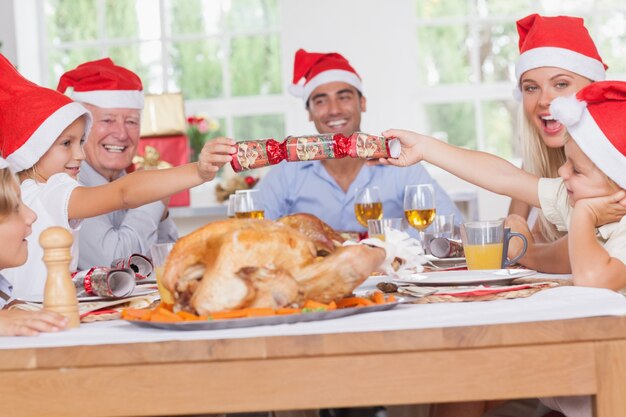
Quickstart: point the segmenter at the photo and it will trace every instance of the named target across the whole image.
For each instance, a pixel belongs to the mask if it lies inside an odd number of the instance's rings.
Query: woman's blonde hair
[[[563,147],[555,148],[548,148],[529,119],[525,116],[523,108],[520,104],[518,114],[518,126],[520,126],[520,140],[522,156],[522,165],[524,170],[540,177],[549,178],[558,178],[558,168],[565,163],[566,159]],[[545,217],[541,211],[540,211],[537,219],[540,233],[547,242],[552,242],[566,234],[558,231]]]
[[[8,168],[0,169],[0,222],[4,221],[4,219],[14,211],[20,200],[18,193],[16,191],[17,182],[14,176]]]

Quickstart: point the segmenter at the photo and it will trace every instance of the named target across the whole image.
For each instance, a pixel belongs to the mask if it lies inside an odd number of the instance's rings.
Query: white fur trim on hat
[[[142,91],[134,90],[99,90],[95,91],[88,91],[80,92],[74,91],[69,95],[76,101],[91,104],[103,108],[120,108],[143,109],[144,105],[144,96]]]
[[[84,115],[88,116],[87,117],[85,128],[85,139],[87,138],[92,122],[91,113],[79,103],[75,102],[71,102],[60,108],[47,118],[27,140],[21,147],[12,153],[6,158],[12,171],[16,173],[32,167],[36,164],[39,160],[50,148],[64,130],[75,120]]]
[[[580,122],[584,111],[587,106],[586,102],[578,100],[575,95],[567,97],[557,97],[551,102],[550,107],[551,116],[567,126],[572,126]]]
[[[595,81],[601,81],[606,79],[606,72],[603,63],[598,60],[568,49],[555,47],[539,47],[527,51],[521,54],[516,65],[515,75],[519,85],[522,74],[529,70],[541,67],[555,67],[567,70]]]
[[[288,92],[293,96],[300,98],[304,95],[304,88],[302,85],[298,84],[291,84],[289,85],[288,86]]]
[[[579,122],[574,125],[568,127],[569,133],[582,150],[591,160],[595,165],[622,188],[626,188],[626,157],[614,147],[597,124],[586,108],[583,112]]]
[[[354,87],[362,93],[362,83],[360,78],[353,72],[342,70],[329,70],[320,73],[311,79],[304,85],[303,94],[302,96],[305,101],[308,101],[309,97],[314,90],[321,85],[332,82],[344,82]]]

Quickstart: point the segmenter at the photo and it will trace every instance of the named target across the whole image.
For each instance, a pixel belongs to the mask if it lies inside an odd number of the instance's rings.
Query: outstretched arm
[[[499,194],[506,195],[534,206],[539,206],[538,189],[539,178],[522,170],[505,160],[497,156],[483,152],[469,150],[447,144],[434,138],[403,130],[389,130],[382,133],[387,138],[394,137],[399,139],[401,144],[401,154],[397,159],[391,158],[382,158],[375,163],[399,166],[407,166],[423,160],[433,164],[461,178],[478,186]]]
[[[133,208],[162,199],[170,195],[214,179],[219,168],[232,160],[231,155],[235,152],[233,139],[217,138],[207,143],[204,147],[197,163],[192,163],[173,168],[160,170],[145,170],[134,172],[108,184],[96,187],[78,187],[72,192],[69,203],[68,214],[68,219],[79,219],[92,217],[117,210]]]
[[[570,237],[569,249],[572,266],[573,277],[575,285],[609,288],[615,290],[619,290],[626,287],[626,266],[623,261],[612,256],[598,241],[596,237],[596,227],[618,221],[626,214],[626,202],[624,189],[610,196],[578,200],[572,214],[569,233]],[[620,238],[612,235],[611,239]]]

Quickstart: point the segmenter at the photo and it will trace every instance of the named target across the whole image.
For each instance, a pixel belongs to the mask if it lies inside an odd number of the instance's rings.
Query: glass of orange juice
[[[173,241],[172,243],[162,243],[156,244],[150,249],[152,261],[154,267],[159,294],[163,303],[174,304],[174,298],[170,291],[163,285],[162,279],[164,272],[165,263],[168,256],[174,245]]]
[[[468,269],[473,270],[488,270],[504,268],[513,264],[525,254],[527,247],[527,241],[524,235],[504,228],[504,218],[499,220],[470,222],[464,223],[461,227],[461,236]],[[507,259],[506,254],[502,252],[505,245],[512,237],[517,237],[523,240],[523,248],[520,254],[511,260]]]

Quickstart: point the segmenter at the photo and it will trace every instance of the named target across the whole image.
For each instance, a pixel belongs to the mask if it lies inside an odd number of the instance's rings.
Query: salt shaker
[[[43,259],[47,269],[47,277],[44,289],[44,300],[43,305],[45,309],[56,312],[68,318],[68,328],[74,328],[80,326],[80,320],[78,310],[78,302],[75,288],[70,276],[69,266],[71,258],[70,249],[73,242],[73,238],[70,232],[61,227],[51,227],[44,230],[40,235],[39,242],[44,251]]]

